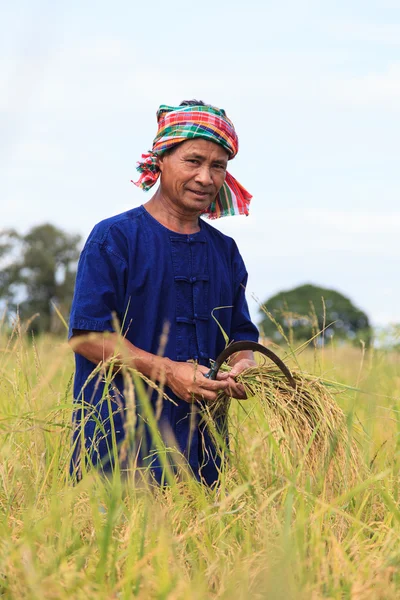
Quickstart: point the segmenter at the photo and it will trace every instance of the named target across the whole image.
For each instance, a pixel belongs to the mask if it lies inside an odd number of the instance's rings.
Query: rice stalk
[[[259,365],[243,372],[237,379],[244,386],[247,398],[252,398],[260,407],[274,441],[284,462],[292,468],[316,480],[322,475],[324,482],[336,489],[353,483],[367,469],[362,460],[357,439],[361,434],[361,430],[356,430],[334,398],[334,389],[328,388],[320,378],[293,369],[292,374],[296,384],[296,389],[292,388],[283,373],[275,367]],[[203,414],[216,441],[227,434],[229,408],[233,400],[221,392],[214,403],[208,405]],[[222,366],[222,370],[231,370],[226,366]]]

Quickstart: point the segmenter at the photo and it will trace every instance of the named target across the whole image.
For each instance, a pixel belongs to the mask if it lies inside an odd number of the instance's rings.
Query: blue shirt
[[[142,206],[100,222],[94,227],[80,256],[70,320],[70,337],[73,330],[114,331],[115,315],[127,340],[139,348],[154,354],[159,352],[162,333],[166,324],[170,327],[163,355],[174,361],[194,360],[206,367],[225,348],[225,342],[220,327],[225,331],[231,341],[258,340],[258,330],[251,321],[245,297],[247,273],[235,241],[199,218],[200,231],[189,235],[177,233],[164,227]],[[125,409],[123,376],[116,374],[112,386],[106,390],[109,398],[105,399],[104,384],[96,377],[88,382],[95,365],[77,353],[73,393],[78,405],[74,415],[75,429],[74,438],[75,446],[71,467],[73,471],[79,470],[80,432],[84,432],[84,443],[93,463],[107,469],[113,465],[112,438],[114,428],[116,441],[119,446],[125,437]],[[170,447],[173,438],[180,452],[184,454],[195,476],[211,485],[217,480],[220,460],[207,430],[202,427],[197,413],[193,413],[193,405],[181,400],[166,387],[166,393],[176,401],[176,406],[164,399],[159,426]],[[148,431],[144,426],[142,437],[141,461],[150,465],[158,480],[161,468]],[[156,403],[157,394],[153,394],[151,402]],[[110,419],[110,407],[113,414],[113,428]],[[139,407],[137,423],[141,423]]]

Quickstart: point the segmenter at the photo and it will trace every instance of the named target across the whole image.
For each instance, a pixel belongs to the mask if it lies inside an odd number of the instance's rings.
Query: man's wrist
[[[159,375],[159,379],[162,379],[164,383],[168,386],[173,372],[173,361],[170,359],[166,357],[162,357],[161,359],[160,357]]]

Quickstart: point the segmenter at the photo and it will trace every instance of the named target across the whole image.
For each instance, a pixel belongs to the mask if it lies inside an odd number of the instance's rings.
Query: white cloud
[[[385,213],[373,212],[335,211],[323,211],[313,210],[306,213],[305,217],[308,222],[312,224],[334,229],[337,232],[341,232],[347,234],[400,234],[400,212]]]
[[[361,108],[390,109],[397,112],[400,111],[400,62],[389,64],[382,72],[371,72],[363,76],[356,76],[345,78],[327,78],[324,84],[326,97],[343,107],[344,106],[351,108]]]
[[[342,22],[331,23],[328,30],[338,38],[343,40],[362,41],[375,44],[392,45],[400,45],[400,26],[398,23],[346,22]]]
[[[11,149],[10,158],[14,164],[25,164],[30,167],[34,167],[39,163],[50,166],[61,163],[65,155],[62,147],[58,145],[39,139],[34,140],[24,139],[15,143]]]
[[[270,109],[284,105],[298,111],[298,105],[340,108],[344,107],[387,108],[400,111],[400,63],[393,63],[380,72],[371,72],[361,76],[354,75],[343,77],[337,75],[337,69],[324,70],[320,56],[307,51],[297,54],[281,50],[265,51],[254,61],[249,49],[242,55],[228,55],[224,61],[224,78],[216,67],[213,53],[206,53],[191,66],[191,56],[183,54],[167,66],[155,60],[132,41],[100,37],[89,42],[54,50],[50,58],[27,56],[14,61],[0,58],[0,87],[8,90],[8,94],[0,94],[0,109],[12,115],[27,111],[32,114],[38,111],[49,116],[63,112],[67,115],[75,114],[78,119],[83,119],[86,112],[103,118],[107,115],[135,110],[155,110],[160,93],[166,102],[176,102],[177,98],[194,95],[209,96],[216,102],[234,104],[237,112],[247,109],[249,99],[257,97]],[[240,90],[225,87],[226,78],[236,81],[240,72]]]

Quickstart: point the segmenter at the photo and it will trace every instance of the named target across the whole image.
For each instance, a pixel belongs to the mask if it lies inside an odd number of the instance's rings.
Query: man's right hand
[[[229,381],[216,381],[208,379],[204,375],[210,370],[203,366],[193,363],[171,361],[167,359],[165,372],[166,378],[166,385],[181,399],[189,403],[199,400],[203,400],[211,402],[215,400],[219,392],[228,389],[229,385]]]

